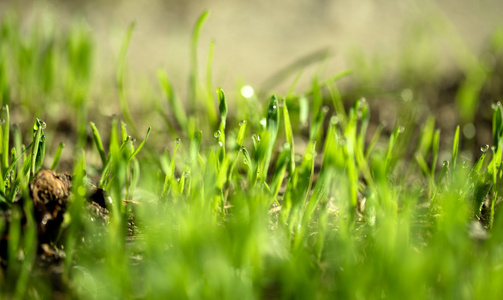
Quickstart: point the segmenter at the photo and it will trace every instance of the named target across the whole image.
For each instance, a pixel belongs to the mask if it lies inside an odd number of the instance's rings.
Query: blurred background
[[[114,64],[124,35],[130,23],[137,21],[128,52],[130,70],[137,76],[154,76],[156,68],[165,68],[177,87],[186,82],[189,70],[189,52],[191,32],[197,17],[206,9],[210,10],[210,16],[203,28],[199,45],[200,62],[204,66],[210,41],[215,39],[214,68],[214,81],[218,86],[232,87],[236,80],[242,80],[253,86],[260,85],[277,71],[302,57],[321,49],[329,49],[332,56],[328,60],[327,74],[331,75],[348,67],[358,56],[377,59],[388,72],[394,71],[404,47],[416,48],[417,55],[440,56],[438,69],[452,67],[458,58],[456,52],[464,49],[452,49],[452,47],[466,47],[475,53],[480,52],[488,38],[501,23],[503,12],[503,2],[491,0],[465,1],[372,1],[326,0],[236,1],[214,0],[188,1],[172,0],[126,1],[100,1],[96,0],[78,1],[16,1],[2,0],[0,4],[0,14],[15,11],[28,29],[29,23],[45,21],[59,28],[69,26],[76,21],[84,23],[95,39],[97,72],[103,74],[116,68]],[[430,42],[426,50],[424,43],[426,39]],[[310,76],[302,76],[308,81]]]
[[[67,127],[75,127],[68,116],[79,110],[79,97],[84,98],[91,120],[100,123],[99,118],[120,114],[116,77],[121,46],[130,24],[136,23],[127,51],[125,85],[128,104],[140,130],[160,121],[155,102],[162,97],[157,72],[163,69],[184,103],[189,97],[189,84],[192,32],[197,19],[206,9],[211,13],[201,30],[197,53],[199,80],[207,81],[206,68],[210,44],[215,42],[212,75],[212,88],[221,87],[228,93],[231,112],[238,104],[239,91],[244,84],[253,87],[265,102],[271,93],[285,94],[296,81],[295,92],[302,95],[312,85],[314,76],[322,80],[346,70],[353,72],[337,82],[346,105],[351,105],[357,98],[366,97],[372,110],[374,128],[380,123],[387,124],[383,133],[389,133],[395,125],[405,125],[414,128],[431,115],[437,119],[436,125],[449,137],[459,123],[466,139],[465,148],[472,149],[491,142],[491,104],[501,99],[502,91],[503,2],[494,0],[464,1],[372,1],[326,0],[236,1],[214,0],[188,1],[175,0],[125,1],[43,1],[1,0],[0,5],[1,20],[16,19],[26,38],[20,37],[18,55],[27,49],[44,49],[44,45],[53,45],[59,38],[71,40],[68,45],[60,47],[63,57],[75,44],[76,53],[70,61],[69,73],[58,73],[58,64],[54,62],[54,77],[68,77],[75,69],[89,79],[89,87],[83,87],[82,95],[46,92],[54,101],[41,108],[28,105],[12,109],[18,124],[32,124],[33,114],[59,124],[58,130],[64,133]],[[11,106],[24,101],[36,102],[41,93],[18,80],[19,92],[11,91]],[[75,98],[73,111],[58,104]],[[80,55],[90,62],[79,66]],[[330,97],[326,95],[325,102],[330,106]],[[4,39],[2,45],[9,52]]]

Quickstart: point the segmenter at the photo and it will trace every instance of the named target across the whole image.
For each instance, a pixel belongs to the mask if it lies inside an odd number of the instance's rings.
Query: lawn
[[[329,76],[314,75],[308,88],[298,87],[295,75],[306,60],[299,60],[277,76],[293,78],[287,93],[272,93],[244,84],[235,90],[223,90],[212,81],[213,44],[205,62],[198,62],[199,35],[209,15],[205,11],[194,24],[190,48],[191,69],[187,96],[178,92],[166,71],[160,68],[146,93],[133,97],[128,90],[128,49],[135,31],[135,23],[124,29],[122,45],[115,63],[116,72],[111,92],[96,90],[95,38],[79,23],[69,29],[42,30],[43,25],[23,29],[16,14],[5,14],[0,21],[0,129],[0,291],[2,298],[23,299],[326,299],[499,299],[503,294],[503,219],[502,207],[503,108],[499,101],[503,88],[503,30],[494,33],[483,56],[465,53],[458,73],[441,76],[410,67],[413,56],[403,62],[402,76],[392,78],[356,59],[351,70],[337,70]],[[107,115],[99,111],[101,101],[109,101],[116,114]],[[392,124],[383,124],[378,116],[392,113]],[[133,101],[143,101],[141,113],[130,108]]]

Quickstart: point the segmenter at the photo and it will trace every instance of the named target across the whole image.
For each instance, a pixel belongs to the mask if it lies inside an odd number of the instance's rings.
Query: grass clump
[[[167,126],[152,123],[140,144],[129,134],[128,127],[136,137],[136,126],[153,119],[134,119],[127,105],[124,78],[125,55],[134,25],[128,29],[121,52],[117,78],[117,91],[123,120],[112,118],[109,131],[97,125],[87,110],[88,104],[92,46],[91,39],[74,32],[69,33],[71,82],[51,82],[50,86],[64,86],[78,115],[71,186],[63,205],[64,219],[57,227],[53,238],[46,240],[47,219],[37,217],[33,189],[35,175],[45,168],[58,169],[62,151],[69,151],[60,143],[49,163],[45,133],[53,126],[36,118],[32,128],[22,130],[11,126],[15,122],[6,105],[2,111],[0,159],[1,255],[0,285],[3,295],[14,298],[44,298],[62,294],[71,298],[221,298],[225,299],[298,298],[389,298],[393,299],[496,298],[501,294],[503,217],[500,211],[503,139],[503,111],[500,104],[495,104],[492,112],[493,144],[482,147],[474,163],[462,156],[460,150],[463,139],[458,126],[453,137],[441,135],[431,115],[419,131],[412,123],[398,123],[386,133],[381,124],[369,131],[372,121],[370,100],[349,101],[343,98],[336,83],[342,73],[323,81],[316,79],[308,91],[244,100],[263,104],[264,111],[243,109],[236,113],[228,110],[228,102],[237,100],[227,96],[222,90],[198,92],[199,88],[213,89],[210,82],[200,86],[194,59],[190,80],[191,89],[188,114],[164,71],[158,73],[161,92],[173,109],[172,115],[155,109]],[[48,78],[34,76],[26,65],[9,65],[20,78],[33,78],[33,86],[19,86],[14,79],[1,77],[0,84],[3,103],[37,109],[24,100]],[[20,36],[13,19],[4,19],[1,31],[17,48],[0,47],[3,58],[22,54]],[[206,17],[204,12],[194,30],[191,55],[195,59],[198,36]],[[440,164],[442,145],[449,144],[448,158]],[[55,50],[53,60],[65,56]],[[168,145],[168,149],[159,151],[158,144]],[[35,43],[30,50],[39,51],[40,45]]]

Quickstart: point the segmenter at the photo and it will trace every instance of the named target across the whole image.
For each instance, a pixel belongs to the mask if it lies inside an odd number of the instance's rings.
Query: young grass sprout
[[[338,80],[351,72],[345,71],[324,79],[319,72],[306,90],[298,92],[302,67],[326,59],[327,51],[316,52],[273,76],[262,94],[292,74],[297,74],[286,95],[247,94],[251,100],[233,110],[235,99],[221,88],[214,89],[211,77],[215,42],[211,41],[204,84],[198,77],[197,47],[202,28],[209,14],[206,10],[199,18],[192,33],[188,98],[178,94],[164,69],[157,72],[159,94],[141,100],[157,109],[150,112],[130,111],[126,99],[130,99],[125,84],[126,54],[135,24],[129,26],[119,54],[116,77],[121,117],[112,117],[109,128],[103,125],[91,102],[93,39],[76,29],[63,38],[54,30],[44,56],[31,55],[43,46],[35,40],[24,48],[18,22],[6,17],[0,23],[0,67],[0,100],[5,104],[0,114],[0,290],[3,297],[17,299],[65,298],[222,299],[300,298],[304,299],[363,298],[420,299],[428,298],[497,299],[503,293],[501,249],[503,232],[502,198],[503,110],[499,101],[492,110],[492,145],[483,145],[472,163],[466,156],[468,142],[457,125],[452,136],[440,132],[439,117],[424,116],[422,126],[404,115],[396,118],[396,126],[384,126],[374,116],[373,94],[365,98],[349,96]],[[47,124],[33,115],[33,128],[22,125],[15,110],[43,113],[29,99],[43,89],[44,102],[64,90],[76,119],[75,141],[62,143],[51,115],[42,114]],[[466,84],[459,88],[459,102],[472,107],[483,82],[469,79],[477,72],[470,68]],[[58,193],[48,188],[38,193],[34,179],[45,171],[54,176]],[[20,59],[23,54],[42,66],[43,77]],[[54,76],[58,65],[70,76],[64,81]],[[68,56],[58,47],[60,38],[68,42]],[[72,152],[73,161],[68,162],[66,151]],[[57,106],[66,103],[56,96]],[[472,116],[465,112],[463,118],[471,120]]]

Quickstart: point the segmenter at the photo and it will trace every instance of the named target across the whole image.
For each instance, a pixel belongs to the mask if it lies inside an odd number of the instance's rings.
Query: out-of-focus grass
[[[493,143],[483,147],[475,162],[462,158],[459,150],[464,138],[458,126],[453,136],[441,135],[433,115],[419,128],[404,115],[387,136],[382,135],[382,126],[367,133],[372,121],[369,99],[344,99],[337,84],[340,75],[326,79],[314,78],[311,88],[305,91],[259,98],[249,86],[239,100],[219,88],[214,90],[210,81],[200,84],[195,67],[191,74],[191,115],[187,113],[165,73],[158,72],[159,85],[172,110],[166,112],[160,104],[149,118],[133,120],[137,124],[146,123],[152,126],[138,143],[127,128],[135,128],[129,113],[123,81],[126,51],[132,29],[127,30],[116,82],[125,123],[114,117],[108,129],[94,125],[94,115],[88,113],[92,73],[93,38],[79,28],[63,34],[55,31],[43,37],[34,30],[31,38],[21,37],[15,16],[2,20],[0,53],[0,94],[6,107],[2,112],[0,198],[3,211],[10,210],[6,267],[1,269],[0,280],[3,296],[19,298],[40,298],[54,296],[57,289],[74,298],[213,298],[408,298],[473,298],[496,299],[501,294],[502,266],[501,164],[503,147],[503,111],[500,104],[495,104],[492,113]],[[40,99],[55,107],[64,103],[72,108],[77,128],[71,198],[61,239],[66,254],[61,275],[63,287],[54,285],[35,264],[37,240],[31,202],[26,200],[21,207],[15,204],[20,199],[29,200],[28,181],[44,166],[57,167],[61,151],[72,151],[58,147],[52,163],[44,162],[46,146],[45,132],[54,129],[49,118],[46,124],[35,117],[48,109],[32,99]],[[98,186],[109,194],[110,222],[105,225],[84,213],[88,169],[95,169],[99,175]],[[34,127],[22,132],[14,127],[8,106],[33,113]],[[205,12],[195,26],[191,56],[196,52],[198,34],[206,16]],[[440,164],[440,143],[449,145],[448,158]],[[86,161],[86,152],[93,151],[100,160],[96,165]],[[241,102],[237,112],[227,110],[229,101]],[[152,125],[154,114],[159,114],[165,123]],[[137,226],[133,235],[127,234],[132,222]],[[85,146],[89,135],[95,148]],[[1,228],[5,228],[7,217],[2,215]],[[166,145],[165,151],[150,145]],[[479,102],[473,93],[469,101]],[[65,76],[55,76],[56,69]]]

